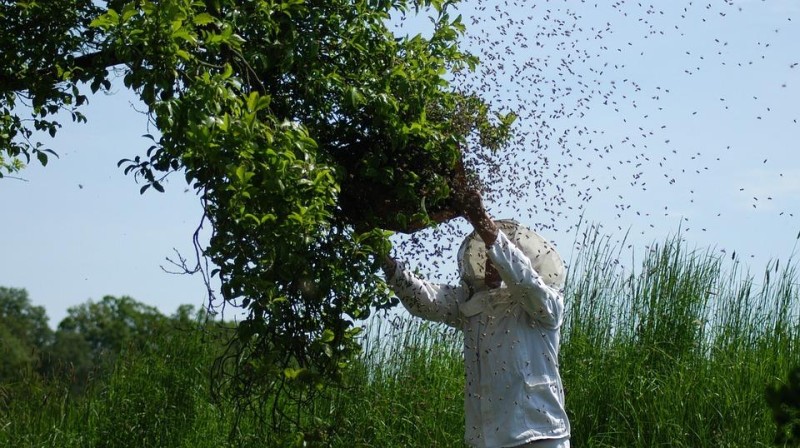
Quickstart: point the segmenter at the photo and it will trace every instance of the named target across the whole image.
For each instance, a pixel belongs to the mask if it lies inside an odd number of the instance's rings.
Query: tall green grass
[[[766,387],[784,381],[790,368],[800,363],[800,294],[795,263],[770,263],[758,278],[750,274],[739,260],[706,250],[691,250],[677,237],[621,261],[623,251],[598,234],[588,231],[572,261],[566,292],[567,316],[562,332],[561,368],[575,447],[770,447],[776,430],[764,397]],[[209,368],[218,351],[199,333],[172,333],[146,351],[129,351],[119,358],[111,376],[91,387],[85,397],[72,397],[66,384],[34,380],[0,387],[0,447],[130,447],[143,446],[210,447],[303,446],[311,446],[360,447],[463,447],[463,370],[460,334],[442,326],[394,315],[373,320],[363,338],[363,353],[347,370],[342,387],[320,394],[296,416],[308,426],[303,434],[293,425],[275,430],[263,425],[262,416],[237,414],[231,403],[213,401],[209,389]]]
[[[454,330],[438,325],[402,317],[396,317],[390,320],[377,320],[365,337],[363,355],[348,376],[351,386],[338,392],[331,401],[330,407],[333,411],[329,419],[336,424],[338,430],[330,440],[330,445],[343,447],[418,446],[461,447],[464,427],[463,400],[463,387],[464,369],[461,352],[461,337]]]
[[[767,386],[785,378],[790,368],[800,362],[800,298],[797,273],[793,264],[770,263],[757,283],[735,257],[729,259],[707,250],[689,250],[678,237],[649,249],[633,273],[622,268],[619,251],[596,233],[587,233],[583,250],[570,270],[567,293],[568,306],[562,353],[562,372],[567,389],[567,402],[576,446],[619,447],[741,447],[770,446],[776,431],[763,395]]]

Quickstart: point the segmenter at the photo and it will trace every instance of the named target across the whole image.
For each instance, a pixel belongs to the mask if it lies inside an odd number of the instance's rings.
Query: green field
[[[567,290],[568,316],[563,331],[561,366],[573,432],[571,441],[575,447],[772,447],[777,429],[765,397],[767,387],[784,383],[791,368],[800,364],[800,283],[794,263],[771,263],[757,276],[750,275],[737,258],[705,250],[691,250],[676,239],[652,247],[621,262],[623,252],[611,246],[606,239],[589,234],[571,267]],[[318,395],[305,408],[288,410],[282,432],[273,431],[264,420],[269,413],[236,412],[231,402],[211,399],[210,368],[222,344],[212,336],[180,324],[145,346],[123,350],[106,373],[97,375],[80,394],[70,390],[69,378],[42,379],[32,372],[0,385],[0,447],[100,447],[164,446],[169,447],[286,446],[298,438],[291,420],[318,428],[306,432],[307,446],[460,447],[463,433],[463,370],[458,333],[437,325],[396,317],[376,321],[365,334],[363,354],[347,371],[342,388]]]

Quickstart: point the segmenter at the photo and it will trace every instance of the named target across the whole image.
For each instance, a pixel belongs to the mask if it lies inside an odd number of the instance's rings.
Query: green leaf
[[[105,14],[103,14],[94,19],[90,22],[89,26],[93,28],[98,28],[106,30],[119,23],[119,14],[112,9],[108,9]]]
[[[329,343],[333,341],[335,336],[334,332],[333,331],[329,329],[325,329],[320,337],[320,341],[324,343]]]
[[[233,73],[233,69],[231,65],[232,64],[226,63],[224,66],[223,73],[221,74],[221,78],[224,79],[228,79]]]
[[[130,19],[137,14],[136,6],[134,2],[129,2],[123,7],[122,12],[122,22],[126,22]]]
[[[195,36],[188,30],[184,28],[180,28],[172,32],[172,37],[176,39],[181,39],[186,41],[192,44],[196,44],[197,40]]]
[[[37,151],[36,155],[38,159],[42,166],[46,166],[48,162],[48,157],[46,153],[42,151]]]
[[[348,91],[348,99],[351,107],[357,107],[363,104],[365,100],[364,96],[360,93],[358,89],[352,86]]]
[[[256,225],[260,225],[262,223],[260,219],[255,215],[251,213],[249,213],[244,215],[244,219],[248,219],[254,221],[254,222]]]
[[[307,369],[301,368],[285,368],[284,371],[284,375],[287,379],[292,380],[298,379],[301,375],[305,373]]]
[[[205,12],[197,15],[193,17],[193,23],[198,26],[201,26],[206,25],[210,23],[215,22],[215,18],[210,14]]]

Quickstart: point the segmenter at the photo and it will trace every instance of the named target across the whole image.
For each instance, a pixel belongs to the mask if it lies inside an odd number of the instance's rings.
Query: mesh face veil
[[[563,288],[566,275],[564,264],[559,254],[551,244],[538,234],[513,220],[507,219],[494,221],[498,228],[530,259],[532,266],[542,278],[545,284],[555,289]],[[458,252],[458,262],[459,272],[463,281],[474,291],[483,290],[487,288],[485,284],[485,266],[487,255],[485,244],[477,233],[473,231],[463,242]]]

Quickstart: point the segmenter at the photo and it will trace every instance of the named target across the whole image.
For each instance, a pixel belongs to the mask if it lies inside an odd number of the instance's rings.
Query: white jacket
[[[479,291],[471,295],[466,285],[454,286],[434,284],[420,279],[399,264],[389,283],[408,311],[415,316],[453,326],[464,332],[464,351],[466,371],[465,400],[465,440],[469,445],[479,447],[510,447],[541,439],[567,438],[571,432],[564,405],[564,393],[558,367],[561,325],[563,321],[564,300],[561,292],[546,285],[529,260],[501,231],[496,241],[488,250],[488,254],[503,280],[503,285],[497,289]]]

